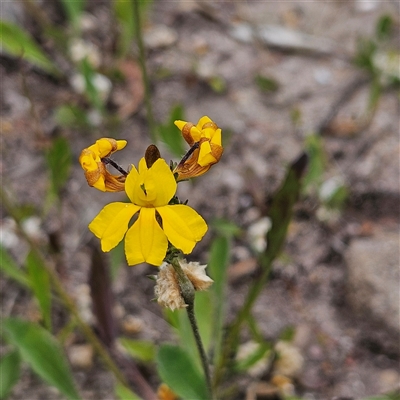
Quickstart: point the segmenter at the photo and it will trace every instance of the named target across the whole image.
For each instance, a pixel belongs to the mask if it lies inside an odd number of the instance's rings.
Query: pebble
[[[127,315],[122,322],[122,329],[125,334],[131,335],[136,334],[142,331],[143,329],[143,324],[144,326],[143,320],[132,315]]]
[[[72,366],[77,368],[88,369],[92,368],[93,362],[93,357],[94,353],[92,345],[88,344],[83,344],[79,345],[73,345],[69,347],[67,351],[68,357]]]
[[[290,343],[285,341],[278,341],[276,345],[275,344],[275,349],[278,354],[278,358],[275,364],[274,374],[283,375],[289,377],[296,377],[300,372],[302,368],[304,363],[304,359],[297,347]]]
[[[396,232],[377,232],[374,236],[366,238],[354,239],[347,250],[345,256],[348,267],[348,283],[347,288],[349,300],[356,309],[361,312],[366,312],[371,316],[377,318],[382,321],[384,325],[390,327],[396,331],[400,331],[399,320],[400,310],[398,284],[400,278],[399,259],[399,234]]]
[[[399,372],[394,369],[386,369],[381,372],[379,376],[380,385],[381,385],[380,389],[383,393],[398,389],[400,389],[400,376]]]
[[[178,39],[178,35],[176,31],[169,27],[164,25],[158,25],[152,27],[144,33],[144,42],[146,47],[153,50],[168,47],[176,43]]]
[[[253,39],[253,31],[252,27],[248,24],[244,23],[239,23],[241,24],[237,24],[231,28],[229,34],[230,32],[231,37],[237,40],[242,43],[251,43]]]
[[[318,68],[314,70],[314,77],[315,81],[321,85],[327,85],[331,83],[332,79],[332,76],[331,71],[325,68]]]

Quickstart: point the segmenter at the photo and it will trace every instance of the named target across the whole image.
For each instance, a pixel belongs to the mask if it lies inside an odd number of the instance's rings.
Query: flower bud
[[[190,156],[185,156],[173,172],[178,174],[177,180],[183,180],[202,175],[209,170],[211,166],[219,161],[223,152],[221,130],[209,117],[205,116],[199,120],[197,126],[192,123],[178,120],[174,124],[180,129],[185,140],[191,147],[188,153]]]
[[[85,172],[86,179],[89,185],[105,192],[116,192],[124,190],[125,175],[112,175],[106,168],[105,164],[102,160],[107,157],[108,157],[113,153],[124,148],[127,143],[125,140],[117,140],[110,138],[103,138],[96,141],[96,143],[89,147],[82,150],[79,160],[80,163]]]

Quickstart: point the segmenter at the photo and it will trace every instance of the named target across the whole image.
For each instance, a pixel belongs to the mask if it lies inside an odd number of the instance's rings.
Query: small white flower
[[[268,368],[269,364],[269,356],[270,352],[268,350],[264,356],[254,363],[251,367],[247,369],[248,374],[254,378],[261,377],[265,373]],[[238,351],[235,359],[239,362],[244,361],[255,353],[260,348],[260,344],[254,341],[249,341],[244,343],[239,346]]]
[[[103,100],[106,100],[108,97],[112,87],[111,81],[105,76],[101,74],[95,73],[92,80],[93,85]],[[74,74],[70,79],[70,83],[72,87],[77,93],[82,94],[86,91],[86,84],[85,77],[81,74]]]
[[[88,121],[92,126],[97,127],[101,125],[103,121],[103,117],[101,113],[97,110],[95,109],[93,109],[87,112],[87,117]]]
[[[329,201],[334,196],[338,189],[339,189],[344,186],[344,183],[342,178],[337,176],[334,176],[324,181],[320,187],[319,192],[319,196],[322,201]]]
[[[270,218],[266,217],[262,217],[256,222],[251,225],[248,229],[248,236],[250,243],[251,247],[256,251],[261,253],[265,250],[267,246],[266,237],[267,232],[271,229],[272,224]]]
[[[111,90],[112,86],[112,84],[110,80],[104,75],[96,73],[93,78],[92,82],[95,87],[99,93],[103,100],[105,100],[108,96]]]
[[[69,80],[70,84],[75,91],[80,94],[82,94],[85,92],[86,86],[85,80],[83,75],[81,74],[75,74],[71,76]]]
[[[37,216],[31,216],[23,221],[22,224],[22,228],[26,234],[32,238],[37,239],[44,239],[45,235],[41,229],[41,219]]]
[[[381,71],[382,75],[381,80],[384,85],[390,83],[391,80],[395,79],[400,80],[400,67],[399,69],[400,61],[400,53],[393,51],[377,51],[373,56],[372,61],[375,67]]]
[[[101,65],[101,60],[100,53],[97,47],[91,43],[78,38],[76,38],[71,40],[69,48],[70,55],[72,60],[77,63],[87,58],[90,64],[93,68],[97,68]]]

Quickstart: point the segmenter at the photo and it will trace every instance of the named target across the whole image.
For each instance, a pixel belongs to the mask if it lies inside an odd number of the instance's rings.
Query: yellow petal
[[[217,129],[214,133],[211,138],[211,143],[222,146],[222,133],[221,129]]]
[[[133,176],[131,177],[132,170],[126,180],[125,185],[128,196],[133,203],[145,207],[155,207],[167,205],[176,192],[177,185],[173,174],[164,159],[159,159],[155,161],[151,168],[147,169],[144,158],[143,157],[139,164],[139,173],[135,172]]]
[[[82,167],[85,171],[93,171],[98,169],[98,162],[101,162],[100,161],[99,157],[97,161],[96,160],[96,154],[92,151],[88,149],[83,149],[79,158],[79,161]]]
[[[129,195],[130,200],[135,204],[145,207],[149,206],[154,201],[156,196],[155,189],[155,185],[153,181],[150,177],[150,172],[146,164],[145,158],[141,158],[138,167],[138,171],[137,176],[135,172],[135,180],[131,180],[132,184],[129,187],[130,194]]]
[[[178,129],[182,131],[183,127],[185,126],[187,122],[185,121],[180,120],[176,120],[175,122],[174,120],[174,124],[178,127]]]
[[[211,150],[210,141],[206,141],[200,144],[200,151],[198,159],[198,164],[203,167],[216,162],[216,158],[212,155]]]
[[[156,207],[167,205],[176,192],[177,184],[173,174],[165,160],[160,158],[153,165],[150,169],[151,173],[151,177],[154,181],[156,193],[156,198],[152,205]]]
[[[147,166],[146,162],[144,157],[142,157],[139,162],[138,169],[140,175],[144,174],[148,169]]]
[[[198,125],[196,125],[199,130],[202,130],[203,126],[204,125],[209,122],[213,122],[212,121],[208,116],[204,116],[200,118],[197,124]]]
[[[91,186],[101,191],[106,192],[106,188],[105,181],[103,176],[100,176],[98,180],[92,185]]]
[[[103,138],[98,140],[97,140],[95,145],[97,146],[99,156],[102,158],[106,157],[112,152],[113,148],[113,143],[107,138]]]
[[[139,178],[139,174],[135,166],[133,164],[131,170],[128,174],[125,181],[125,191],[130,201],[135,204],[142,205],[137,203],[135,194],[136,188],[136,187],[141,184],[138,183]]]
[[[199,142],[202,136],[201,130],[200,130],[195,126],[194,126],[190,128],[190,134],[194,142]]]
[[[127,142],[126,140],[116,140],[112,138],[102,138],[98,140],[97,140],[95,144],[91,146],[90,146],[97,155],[101,158],[107,157],[111,154],[117,151],[122,149],[126,146]]]
[[[187,205],[170,205],[162,207],[158,207],[157,210],[161,216],[162,220],[163,229],[169,241],[176,247],[186,254],[190,253],[193,249],[196,243],[202,239],[208,228],[206,223],[202,217],[197,212]]]
[[[116,140],[117,146],[117,150],[121,150],[121,149],[125,148],[126,144],[127,146],[127,141],[125,140]]]
[[[167,239],[163,231],[156,220],[155,215],[155,209],[142,207],[140,211],[138,219],[128,231],[125,240],[125,252],[128,264],[129,265],[135,265],[144,262],[157,266],[161,265],[166,254],[168,245]]]
[[[215,129],[212,127],[207,127],[201,131],[202,135],[202,137],[204,137],[210,140],[213,136],[215,132]]]
[[[101,240],[101,247],[104,252],[108,252],[118,244],[123,238],[128,228],[129,221],[132,217],[140,208],[140,207],[133,204],[129,204],[120,202],[115,202],[105,206],[89,225],[90,231]]]

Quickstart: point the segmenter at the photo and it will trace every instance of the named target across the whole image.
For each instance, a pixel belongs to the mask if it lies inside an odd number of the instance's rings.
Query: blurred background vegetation
[[[399,370],[398,249],[398,168],[399,4],[357,1],[341,3],[204,2],[27,0],[2,4],[1,35],[1,219],[1,282],[3,321],[1,329],[0,398],[21,399],[113,399],[153,398],[162,381],[183,399],[206,399],[204,380],[185,312],[163,312],[153,301],[152,266],[128,269],[120,246],[107,255],[101,254],[86,225],[114,195],[98,193],[87,186],[78,162],[80,151],[102,136],[129,140],[124,154],[115,156],[122,165],[136,164],[150,142],[159,145],[164,159],[178,161],[187,149],[173,120],[196,120],[206,114],[222,128],[225,151],[222,161],[200,180],[181,184],[179,195],[206,217],[211,230],[190,258],[208,264],[208,272],[215,282],[210,291],[196,295],[196,313],[204,342],[212,361],[218,398],[235,399],[359,398],[398,399]],[[372,261],[372,271],[363,270],[365,253]]]

